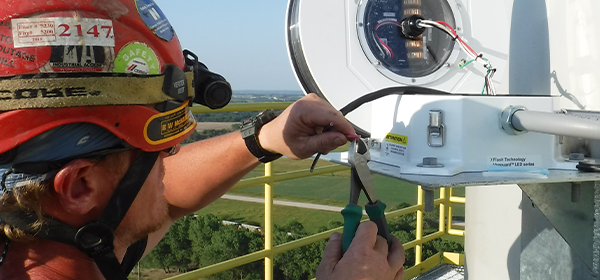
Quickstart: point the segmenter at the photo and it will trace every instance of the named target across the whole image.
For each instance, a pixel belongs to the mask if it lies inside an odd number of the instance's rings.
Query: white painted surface
[[[520,207],[522,198],[522,190],[516,185],[497,185],[495,186],[479,186],[466,188],[466,197],[465,216],[466,220],[465,235],[466,279],[509,280],[509,275],[519,275],[521,244],[520,238],[521,230],[522,212]],[[516,269],[516,271],[509,271],[509,268]]]

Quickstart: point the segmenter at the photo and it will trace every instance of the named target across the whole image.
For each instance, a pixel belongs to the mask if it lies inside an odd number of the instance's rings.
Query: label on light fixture
[[[391,133],[386,134],[383,150],[386,156],[395,156],[406,157],[408,153],[408,137],[404,135],[397,134]]]

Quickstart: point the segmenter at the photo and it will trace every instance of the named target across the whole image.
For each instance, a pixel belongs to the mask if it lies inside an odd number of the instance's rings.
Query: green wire
[[[459,65],[460,69],[464,68],[466,66],[474,61],[475,61],[475,59],[471,59],[473,60],[470,60],[466,62],[463,64],[462,63]]]
[[[485,81],[482,89],[481,94],[481,95],[485,95],[484,94],[486,84]]]
[[[464,59],[459,65],[460,69],[462,69],[468,65],[469,64],[475,61],[477,59],[471,59],[471,60],[464,62]],[[484,83],[481,93],[481,95],[483,95],[485,90],[486,84],[485,80]],[[486,75],[490,73],[491,69],[492,68],[488,66]],[[489,62],[489,60],[481,56],[480,58],[487,62]]]
[[[486,87],[486,82],[484,79],[484,85],[481,92],[481,95],[483,95]],[[491,66],[490,68],[488,65],[487,70],[486,77],[491,71]],[[484,60],[488,61],[487,59],[483,58]]]

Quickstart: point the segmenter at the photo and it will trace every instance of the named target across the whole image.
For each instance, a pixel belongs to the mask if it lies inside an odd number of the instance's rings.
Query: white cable
[[[436,28],[444,32],[450,36],[456,41],[457,41],[461,49],[470,57],[475,61],[479,63],[486,68],[487,72],[484,78],[485,83],[484,87],[488,95],[495,95],[495,88],[492,79],[494,74],[496,70],[488,60],[482,59],[484,58],[468,48],[464,42],[459,37],[455,32],[445,25],[432,20],[424,20],[418,20],[416,23],[418,27]]]
[[[383,56],[386,56],[391,57],[391,54],[390,54],[388,49],[384,47],[382,48],[381,44],[375,34],[373,34],[373,40],[377,43],[375,44]]]

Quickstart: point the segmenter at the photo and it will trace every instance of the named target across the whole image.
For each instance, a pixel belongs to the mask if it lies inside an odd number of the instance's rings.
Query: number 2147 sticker
[[[115,47],[113,25],[111,20],[91,18],[78,19],[62,17],[53,17],[51,18],[12,19],[12,29],[15,48],[23,47],[61,45],[63,46],[70,45],[102,46],[109,47]]]

